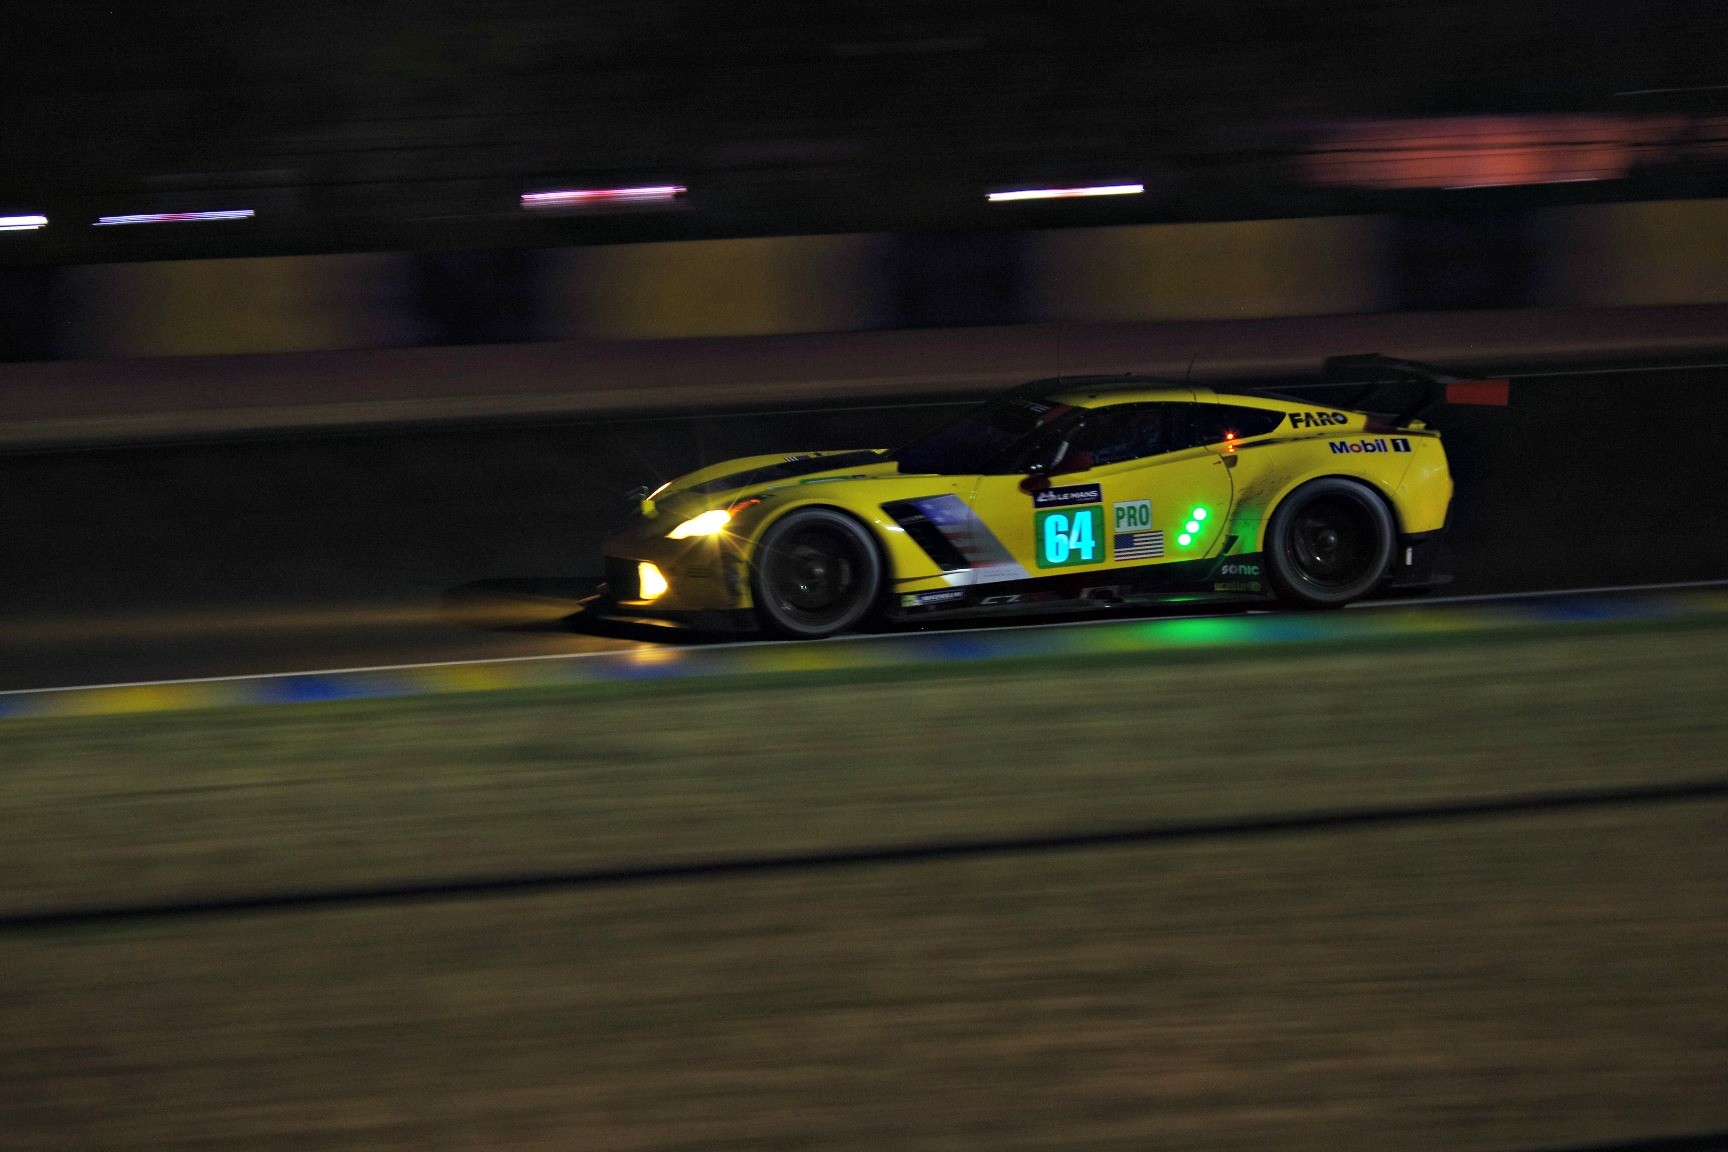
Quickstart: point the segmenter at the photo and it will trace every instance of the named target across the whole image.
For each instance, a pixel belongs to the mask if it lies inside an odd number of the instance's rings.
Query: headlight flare
[[[723,530],[731,518],[731,513],[726,509],[713,509],[685,521],[678,525],[668,534],[668,538],[679,540],[702,536],[711,536]]]

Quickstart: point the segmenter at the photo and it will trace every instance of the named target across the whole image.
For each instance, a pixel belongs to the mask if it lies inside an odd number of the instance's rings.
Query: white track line
[[[1533,591],[1492,594],[1477,594],[1448,597],[1428,597],[1393,600],[1360,602],[1348,605],[1349,609],[1371,609],[1385,607],[1458,604],[1492,601],[1533,599],[1545,597],[1595,595],[1657,591],[1672,591],[1718,587],[1728,588],[1728,579],[1615,586],[1605,586],[1547,591]]]
[[[295,677],[332,676],[416,671],[428,669],[616,657],[643,650],[639,647],[596,651],[481,658],[230,675],[43,687],[0,691],[0,698],[40,694],[244,682]],[[1473,595],[1443,598],[1419,598],[1365,602],[1348,605],[1349,609],[1416,607],[1560,597],[1728,587],[1728,580],[1697,581]],[[984,631],[975,627],[842,636],[829,639],[825,643],[866,643],[898,640],[909,636],[928,637],[955,635]],[[1120,615],[1088,620],[1029,622],[1011,626],[1014,632],[1104,626],[1126,622]],[[796,640],[750,640],[692,646],[682,650],[701,652],[810,643]],[[1203,613],[1180,616],[1142,617],[1138,619],[1204,619],[1241,613]],[[1250,608],[1250,614],[1268,614],[1270,610]]]

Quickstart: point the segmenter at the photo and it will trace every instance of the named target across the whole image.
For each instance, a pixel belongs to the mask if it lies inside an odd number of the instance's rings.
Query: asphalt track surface
[[[951,627],[849,635],[796,644],[758,638],[717,643],[641,643],[605,650],[242,675],[0,691],[0,720],[374,699],[474,691],[668,680],[803,676],[819,672],[906,675],[931,666],[1025,661],[1181,658],[1205,652],[1321,645],[1386,645],[1501,636],[1560,626],[1720,625],[1728,619],[1728,581],[1687,584],[1364,602],[1338,614],[1197,606],[1185,613],[1100,614],[1064,621],[1021,621],[1010,627]]]
[[[626,492],[715,460],[748,453],[898,444],[958,406],[928,401],[635,418],[608,417],[4,453],[0,468],[0,690],[623,650],[702,642],[657,632],[590,626],[569,615],[599,573],[598,542],[627,512]],[[1728,579],[1728,535],[1720,501],[1728,407],[1725,369],[1687,367],[1516,377],[1511,409],[1445,409],[1431,421],[1445,433],[1457,483],[1451,539],[1455,595]]]

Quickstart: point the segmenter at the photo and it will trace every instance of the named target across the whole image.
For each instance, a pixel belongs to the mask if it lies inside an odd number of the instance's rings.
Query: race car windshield
[[[969,413],[924,435],[891,453],[902,473],[977,474],[1014,471],[1030,442],[1054,420],[1071,410],[1065,405],[1018,398],[997,401]]]

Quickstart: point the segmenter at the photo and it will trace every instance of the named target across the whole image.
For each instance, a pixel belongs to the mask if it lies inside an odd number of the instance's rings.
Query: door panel
[[[1036,576],[1201,559],[1216,552],[1232,499],[1231,474],[1223,458],[1200,447],[1056,476],[1046,490],[1032,494],[1021,490],[1022,476],[981,476],[968,502],[1027,574]]]

